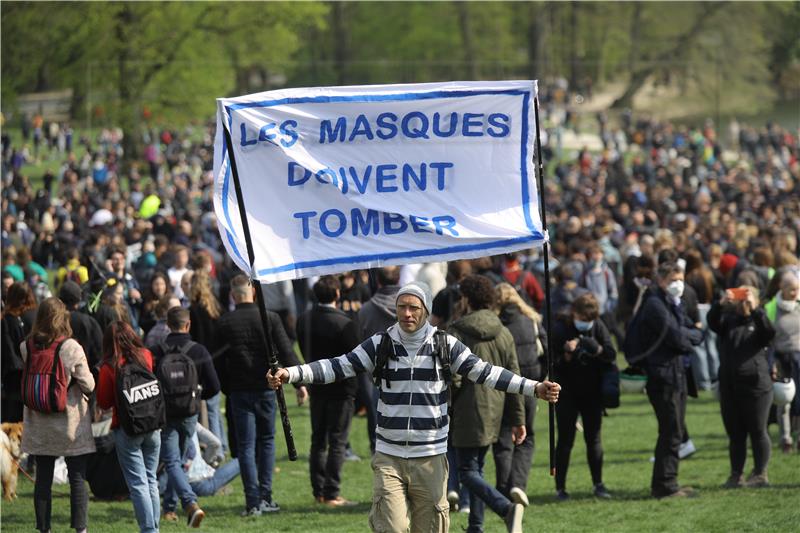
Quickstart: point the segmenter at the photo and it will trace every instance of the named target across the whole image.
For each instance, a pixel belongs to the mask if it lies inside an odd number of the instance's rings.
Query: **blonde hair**
[[[190,301],[206,310],[206,311],[212,319],[219,318],[221,311],[221,307],[217,299],[214,295],[212,290],[210,277],[206,271],[202,270],[196,270],[192,279],[190,293]]]
[[[518,293],[515,288],[506,282],[502,282],[495,287],[496,295],[496,304],[498,310],[508,305],[517,305],[523,315],[531,319],[537,325],[541,320],[539,313],[527,304]]]

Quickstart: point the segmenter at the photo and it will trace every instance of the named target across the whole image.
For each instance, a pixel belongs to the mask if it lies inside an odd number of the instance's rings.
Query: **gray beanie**
[[[396,301],[401,296],[405,294],[409,294],[417,297],[421,300],[428,315],[431,313],[432,299],[430,287],[426,283],[419,281],[413,281],[403,286],[397,294]]]

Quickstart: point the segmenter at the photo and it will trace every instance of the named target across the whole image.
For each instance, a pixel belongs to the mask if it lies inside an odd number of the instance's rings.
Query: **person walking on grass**
[[[369,521],[372,531],[381,533],[434,531],[447,532],[449,527],[449,508],[446,496],[448,465],[446,457],[449,424],[448,399],[451,375],[495,389],[537,397],[553,402],[557,401],[560,387],[557,383],[528,380],[505,369],[493,366],[474,355],[462,342],[447,334],[438,334],[439,344],[435,340],[437,330],[427,322],[431,305],[430,291],[424,283],[412,282],[400,289],[396,298],[397,323],[369,338],[344,355],[278,370],[267,375],[268,384],[276,389],[287,383],[303,383],[324,384],[353,377],[360,373],[371,373],[379,383],[378,423],[376,433],[376,452],[373,458],[373,498]],[[522,532],[522,505],[517,504],[511,507],[507,520],[509,531]]]
[[[72,337],[68,310],[59,299],[52,297],[44,300],[39,307],[30,335],[20,346],[21,354],[26,369],[52,368],[54,358],[59,359],[63,367],[65,383],[71,384],[66,391],[66,403],[63,411],[42,411],[42,396],[54,397],[55,383],[41,380],[41,375],[23,373],[22,396],[24,403],[24,424],[21,447],[23,452],[36,458],[36,477],[33,498],[37,531],[49,533],[51,528],[52,488],[55,460],[61,456],[65,456],[70,488],[70,526],[78,533],[86,533],[88,521],[88,492],[85,481],[89,454],[95,453],[88,398],[94,390],[95,382],[82,347]]]
[[[339,382],[326,385],[313,385],[310,390],[311,444],[309,463],[312,491],[316,501],[331,507],[346,506],[352,503],[340,496],[341,472],[345,457],[345,450],[354,409],[354,399],[357,387],[357,379],[349,378]],[[358,343],[360,339],[357,324],[342,311],[337,309],[341,286],[338,278],[334,276],[322,276],[314,285],[313,290],[318,303],[310,310],[302,314],[297,322],[298,342],[305,361],[309,363],[342,353]]]
[[[515,492],[511,499],[489,484],[483,477],[484,460],[490,446],[498,441],[504,416],[511,427],[510,435],[506,436],[509,445],[520,445],[526,440],[525,409],[522,396],[479,386],[479,381],[474,382],[455,376],[452,395],[452,444],[457,450],[459,480],[469,489],[471,496],[467,533],[484,533],[484,511],[486,504],[511,526],[525,503],[524,493]],[[511,375],[518,375],[520,371],[513,337],[493,310],[495,295],[493,284],[489,278],[479,275],[470,275],[459,284],[466,314],[451,324],[447,331],[484,362]]]
[[[729,451],[731,472],[724,488],[755,487],[768,487],[767,468],[770,456],[771,443],[767,429],[767,421],[773,397],[773,389],[767,348],[775,335],[775,331],[763,308],[759,307],[758,291],[755,287],[743,286],[736,289],[728,289],[721,300],[713,304],[708,314],[709,327],[721,337],[719,379],[720,405],[724,425],[729,438]],[[748,435],[752,444],[754,465],[752,472],[745,482],[743,475],[747,452],[746,444]]]
[[[175,510],[179,498],[187,517],[187,524],[198,528],[206,513],[198,506],[197,497],[189,483],[182,460],[192,436],[196,430],[201,399],[207,399],[217,394],[220,390],[219,380],[209,352],[202,344],[192,341],[190,334],[191,323],[189,310],[179,307],[171,307],[167,313],[167,324],[171,332],[163,342],[152,349],[156,362],[157,374],[165,389],[167,416],[167,423],[161,433],[161,460],[164,464],[169,480],[164,502],[164,518],[168,521],[177,521]],[[188,365],[194,365],[197,379],[196,385],[183,375],[175,379],[175,383],[193,386],[200,390],[192,392],[193,399],[185,404],[183,394],[179,397],[170,396],[170,385],[171,377],[190,369],[180,365],[184,356],[189,358]]]
[[[159,532],[160,514],[160,504],[157,474],[161,444],[160,429],[153,430],[139,435],[130,435],[121,427],[118,414],[117,385],[117,376],[121,369],[129,364],[135,364],[152,373],[155,367],[152,353],[144,347],[141,340],[127,322],[115,321],[110,324],[105,331],[103,339],[103,347],[104,359],[99,372],[97,392],[97,405],[103,409],[113,409],[111,428],[113,432],[115,447],[121,469],[128,487],[140,533],[155,533]]]
[[[259,309],[254,302],[255,290],[246,276],[238,275],[230,281],[231,294],[236,305],[235,310],[223,315],[217,323],[217,340],[215,352],[226,344],[230,345],[218,359],[217,366],[229,396],[246,505],[243,516],[256,516],[279,511],[280,507],[273,497],[272,480],[275,458],[275,419],[277,407],[276,393],[269,388],[264,377],[269,367],[269,353],[270,347],[266,345],[267,333],[263,331]],[[299,362],[278,315],[266,310],[269,333],[277,348],[278,358],[281,364],[295,365]],[[307,397],[305,386],[298,386],[296,391],[298,404],[302,405]]]
[[[539,358],[544,357],[547,340],[542,325],[542,317],[531,307],[526,304],[514,288],[506,283],[500,283],[495,288],[499,318],[511,334],[514,340],[521,376],[537,380],[542,377],[542,366]],[[508,417],[504,416],[499,437],[493,445],[493,453],[496,469],[496,487],[504,495],[527,506],[529,502],[526,492],[528,477],[532,465],[535,446],[534,425],[536,410],[535,398],[524,397],[526,437],[520,445],[514,445],[512,437],[512,426]]]

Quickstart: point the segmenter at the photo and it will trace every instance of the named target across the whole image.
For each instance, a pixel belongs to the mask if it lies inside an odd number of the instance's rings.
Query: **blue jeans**
[[[449,443],[447,453],[448,464],[451,465],[449,471],[447,486],[448,494],[451,490],[457,492],[459,496],[459,509],[466,509],[470,508],[470,493],[468,488],[460,482],[458,470],[458,456],[457,449]]]
[[[183,457],[194,433],[197,420],[197,414],[183,419],[168,419],[166,425],[161,434],[161,460],[164,464],[164,468],[168,478],[168,484],[164,499],[164,508],[165,512],[175,511],[178,498],[184,508],[197,501],[197,497],[189,483],[186,473],[183,469]]]
[[[483,533],[484,504],[488,505],[495,513],[504,518],[513,504],[495,488],[486,482],[483,477],[483,469],[485,456],[489,448],[488,446],[474,448],[457,448],[460,481],[468,487],[471,493],[470,511],[468,523],[467,533]]]
[[[222,393],[217,393],[216,395],[206,400],[208,415],[209,430],[219,439],[222,445],[222,451],[224,455],[228,450],[228,441],[221,414],[220,404]]]
[[[703,343],[695,347],[691,354],[692,364],[692,369],[697,387],[703,390],[710,390],[712,382],[718,381],[719,357],[717,345],[717,335],[708,328],[707,319],[707,315],[710,308],[710,304],[698,304],[698,309],[705,334]]]
[[[237,442],[238,455],[245,495],[247,509],[259,506],[260,501],[272,501],[272,476],[275,459],[274,440],[275,436],[276,396],[273,390],[261,391],[237,391],[230,394],[232,412]]]
[[[159,459],[159,453],[161,444],[160,431],[156,431],[131,438],[123,429],[119,428],[113,431],[118,460],[130,492],[130,497],[133,504],[136,518],[141,533],[157,533],[159,528],[160,510],[158,483],[156,475]]]
[[[197,496],[212,496],[221,488],[229,483],[238,476],[240,471],[238,459],[234,459],[216,469],[213,477],[197,481],[193,481],[189,483]],[[162,494],[166,495],[168,480],[166,474],[158,476],[159,488]]]
[[[215,472],[213,477],[191,483],[192,488],[198,496],[212,496],[221,488],[229,483],[239,475],[240,471],[239,463],[237,459],[232,460],[220,466]]]

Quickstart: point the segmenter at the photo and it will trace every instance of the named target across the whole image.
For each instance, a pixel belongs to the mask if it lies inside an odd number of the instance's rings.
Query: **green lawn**
[[[723,532],[766,530],[773,532],[799,531],[800,524],[800,454],[784,455],[774,445],[769,474],[772,487],[765,489],[722,490],[718,487],[728,476],[727,443],[716,402],[708,394],[689,403],[688,428],[699,451],[681,464],[680,482],[699,488],[700,497],[692,500],[656,501],[648,497],[651,466],[649,461],[656,438],[655,418],[645,396],[623,396],[623,405],[604,420],[605,465],[604,479],[614,498],[611,502],[593,499],[582,439],[578,437],[568,480],[568,489],[573,497],[570,502],[556,503],[547,465],[547,414],[545,405],[541,403],[537,424],[537,450],[528,489],[532,502],[525,515],[525,530],[532,532],[545,528],[549,531],[715,531]],[[307,473],[307,454],[309,439],[309,414],[306,408],[292,407],[290,415],[301,455],[297,463],[287,461],[282,434],[278,435],[278,457],[274,482],[274,496],[283,509],[279,514],[246,519],[238,517],[244,503],[240,480],[234,481],[232,495],[204,498],[200,501],[208,515],[203,524],[203,531],[289,531],[368,532],[367,517],[371,492],[369,460],[346,464],[343,476],[343,496],[360,503],[352,509],[328,510],[313,503]],[[136,529],[130,502],[110,503],[91,501],[90,506],[90,531],[119,533]],[[2,505],[2,531],[31,531],[34,526],[31,483],[20,475],[19,500]],[[69,501],[66,485],[55,489],[53,516],[54,531],[69,529]],[[360,417],[353,422],[352,445],[361,457],[368,457],[365,420]],[[487,511],[486,533],[504,531],[501,520]],[[466,514],[453,513],[451,531],[458,532],[466,528]],[[162,524],[162,531],[184,531],[185,524]],[[486,476],[493,481],[493,466],[489,460]],[[776,427],[771,426],[771,434],[774,442]]]

